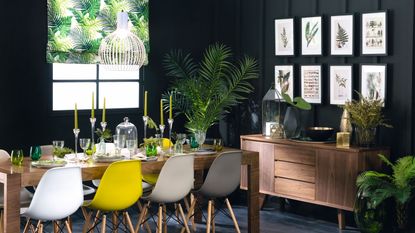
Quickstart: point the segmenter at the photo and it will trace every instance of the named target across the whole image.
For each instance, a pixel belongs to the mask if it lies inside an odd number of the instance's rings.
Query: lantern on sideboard
[[[265,95],[262,100],[262,132],[263,136],[271,137],[276,138],[284,138],[284,131],[282,123],[282,113],[281,98],[280,94],[276,91],[274,83]]]

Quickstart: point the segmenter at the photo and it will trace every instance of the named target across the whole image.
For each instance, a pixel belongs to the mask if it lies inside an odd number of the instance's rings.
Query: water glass
[[[31,160],[36,161],[40,159],[42,154],[41,147],[39,146],[31,146],[30,149],[30,156]]]
[[[178,133],[180,134],[176,134],[176,141],[175,152],[178,153],[183,153],[183,144],[185,143],[186,139],[186,134],[182,133]]]
[[[135,149],[136,151],[137,144],[136,140],[132,139],[128,139],[130,140],[126,140],[126,146],[129,151],[130,155],[130,159],[135,153]]]
[[[217,152],[219,152],[223,150],[223,143],[222,139],[218,138],[215,138],[217,139],[214,139],[214,144],[213,142],[214,150]]]
[[[22,165],[23,161],[23,150],[19,149],[15,149],[11,151],[11,163],[14,165],[18,165],[18,166]]]
[[[83,158],[86,158],[87,156],[85,152],[89,147],[91,142],[91,139],[89,138],[80,138],[79,141],[81,149],[82,147],[83,153]]]
[[[54,140],[52,141],[53,149],[53,158],[52,156],[53,161],[55,161],[56,155],[55,151],[56,151],[63,148],[64,146],[64,141],[62,140]]]
[[[121,151],[121,149],[125,147],[126,136],[124,135],[113,135],[113,139],[115,148],[115,151],[116,155],[119,155]]]
[[[201,130],[197,130],[195,133],[196,141],[198,142],[199,146],[199,150],[202,150],[202,146],[205,141],[206,137],[206,132]]]

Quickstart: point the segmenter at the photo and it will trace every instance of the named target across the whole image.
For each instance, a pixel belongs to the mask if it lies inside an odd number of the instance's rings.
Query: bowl
[[[308,137],[312,140],[317,141],[325,141],[329,139],[334,133],[334,129],[330,127],[310,127],[305,129],[305,136]]]

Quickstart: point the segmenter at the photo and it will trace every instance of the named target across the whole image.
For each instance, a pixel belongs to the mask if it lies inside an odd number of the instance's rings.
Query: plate
[[[66,161],[62,160],[58,160],[52,161],[54,160],[38,160],[40,161],[35,161],[31,162],[31,165],[38,168],[48,168],[61,167],[66,165],[67,163]]]
[[[98,162],[113,162],[123,160],[126,158],[123,156],[96,156],[95,161]]]
[[[143,156],[135,156],[131,157],[131,159],[136,160],[140,160],[145,162],[146,161],[156,161],[158,158],[158,156],[147,157]]]
[[[216,154],[216,151],[215,151],[211,149],[201,149],[203,150],[199,150],[194,152],[196,156],[197,155],[211,155]]]
[[[336,141],[336,140],[332,138],[326,139],[328,140],[318,141],[312,140],[311,138],[307,137],[294,137],[296,138],[292,138],[288,140],[299,142],[312,143],[318,143],[322,144],[327,143],[335,143]]]

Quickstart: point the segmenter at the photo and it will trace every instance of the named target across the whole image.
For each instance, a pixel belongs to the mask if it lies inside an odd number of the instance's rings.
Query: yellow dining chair
[[[106,231],[107,214],[113,212],[112,226],[112,230],[117,230],[120,224],[122,224],[133,233],[134,229],[130,217],[126,209],[136,203],[142,194],[142,184],[141,161],[137,160],[130,160],[128,161],[121,161],[112,163],[106,170],[101,180],[94,197],[91,201],[85,202],[82,208],[82,211],[86,220],[85,221],[83,232],[90,232],[101,223],[101,233]],[[119,221],[118,216],[118,212],[122,212],[123,221]],[[95,210],[95,216],[92,223],[90,222]],[[87,209],[91,210],[88,213]]]

